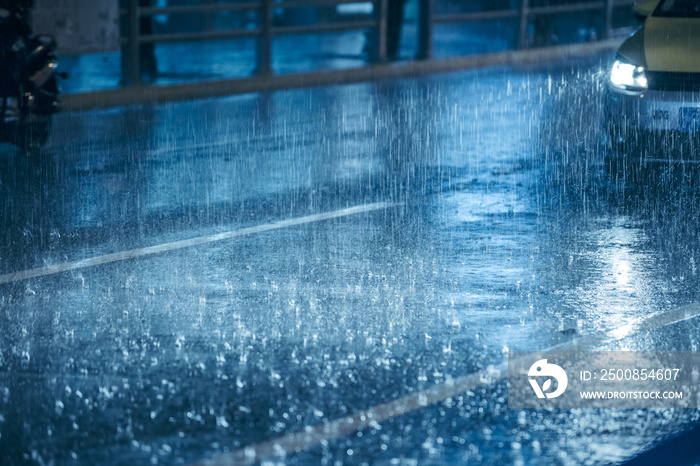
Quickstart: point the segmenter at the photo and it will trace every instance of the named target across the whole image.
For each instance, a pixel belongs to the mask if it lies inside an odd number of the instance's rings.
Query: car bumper
[[[610,88],[606,93],[605,115],[611,146],[623,155],[649,163],[675,163],[700,164],[700,99],[697,93],[670,91],[648,91],[641,94],[619,92]]]

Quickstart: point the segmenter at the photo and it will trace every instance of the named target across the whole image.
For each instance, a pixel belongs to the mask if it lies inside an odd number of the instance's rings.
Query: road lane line
[[[362,429],[437,403],[467,390],[490,384],[491,382],[504,378],[505,374],[498,369],[491,371],[483,371],[454,379],[408,396],[361,411],[353,415],[315,426],[310,426],[300,431],[275,439],[247,447],[208,460],[200,461],[199,465],[216,466],[248,464],[278,458],[317,446],[323,442],[351,434]]]
[[[447,381],[429,388],[389,402],[378,405],[349,416],[314,426],[308,426],[302,430],[274,439],[256,444],[200,461],[195,465],[202,466],[225,466],[247,464],[281,458],[319,445],[325,442],[349,435],[366,428],[428,406],[436,404],[454,396],[492,384],[507,378],[507,361],[478,372]],[[688,320],[700,316],[700,303],[695,303],[652,316],[606,331],[602,331],[570,340],[540,351],[583,351],[595,349],[605,344]]]
[[[135,249],[68,262],[0,275],[0,284],[4,284],[86,268],[121,261],[138,258],[225,240],[285,228],[343,217],[394,207],[399,204],[388,202],[377,202],[318,214],[278,221],[277,222],[209,235],[142,248]]]

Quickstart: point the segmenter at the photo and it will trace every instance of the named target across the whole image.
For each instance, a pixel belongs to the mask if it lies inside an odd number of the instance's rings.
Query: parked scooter
[[[53,37],[45,35],[32,35],[20,25],[14,12],[0,8],[0,117],[0,142],[7,142],[15,145],[29,153],[38,152],[46,142],[50,131],[52,114],[58,111],[59,105],[57,78],[57,66],[56,43]]]

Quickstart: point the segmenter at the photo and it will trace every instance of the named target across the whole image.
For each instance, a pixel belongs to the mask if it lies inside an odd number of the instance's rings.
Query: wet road
[[[187,464],[204,460],[263,459],[244,449],[312,427],[316,427],[503,363],[509,350],[540,350],[645,320],[698,300],[698,183],[675,177],[648,188],[617,184],[604,175],[599,132],[602,57],[571,65],[483,70],[439,76],[58,116],[42,160],[28,161],[6,147],[0,153],[0,321],[0,464]],[[695,410],[508,410],[506,383],[501,378],[404,414],[340,434],[312,437],[300,450],[267,447],[270,460],[295,464],[424,464],[481,463],[600,464],[623,461],[698,423]],[[603,349],[697,350],[699,319],[680,322],[670,321],[600,342]],[[30,279],[13,273],[38,270],[41,275]]]

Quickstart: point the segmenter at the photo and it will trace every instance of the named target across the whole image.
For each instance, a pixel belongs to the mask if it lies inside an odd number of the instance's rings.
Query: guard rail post
[[[141,84],[140,69],[140,45],[139,41],[140,29],[140,9],[138,0],[120,0],[120,25],[121,55],[120,59],[121,71],[121,86],[137,86]]]
[[[260,33],[257,39],[256,59],[257,63],[255,74],[259,76],[268,76],[273,73],[272,66],[272,8],[271,6],[272,0],[260,0],[259,19],[259,23]]]
[[[614,0],[606,0],[605,13],[605,28],[604,35],[605,39],[611,39],[612,24],[612,20],[614,8]]]
[[[376,32],[375,51],[376,61],[379,63],[385,63],[387,60],[387,32],[388,10],[388,0],[379,0],[373,4],[378,8]]]
[[[528,48],[528,36],[527,32],[529,17],[529,0],[521,0],[521,3],[519,13],[519,24],[518,45],[518,49],[522,50]]]
[[[418,23],[418,44],[417,59],[424,60],[432,58],[433,23],[433,0],[419,0]]]

